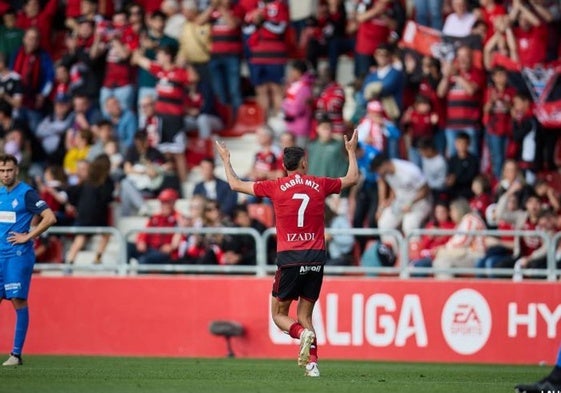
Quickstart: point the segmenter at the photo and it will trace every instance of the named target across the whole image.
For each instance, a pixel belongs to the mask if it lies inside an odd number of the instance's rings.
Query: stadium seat
[[[206,157],[210,156],[214,156],[214,150],[213,141],[210,139],[202,139],[198,137],[192,136],[188,136],[187,146],[185,154],[187,166],[190,169],[200,164],[201,160]]]
[[[262,126],[265,122],[265,116],[262,108],[253,100],[246,100],[239,109],[236,121],[234,125],[219,132],[219,135],[223,137],[238,137],[246,133],[255,131],[257,127]]]
[[[141,228],[145,228],[148,221],[148,217],[133,216],[128,217],[120,217],[117,223],[117,228],[123,235],[127,235],[131,231],[136,230]],[[134,241],[134,239],[126,239],[130,241]]]
[[[263,203],[252,203],[248,205],[248,212],[250,217],[259,221],[269,228],[274,226],[274,213],[273,206],[269,204]]]

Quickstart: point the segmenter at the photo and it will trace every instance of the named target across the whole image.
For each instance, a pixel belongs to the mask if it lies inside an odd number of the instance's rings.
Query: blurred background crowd
[[[146,227],[251,227],[262,232],[275,221],[268,201],[242,197],[230,191],[214,164],[212,136],[231,136],[248,124],[249,113],[256,122],[242,131],[255,136],[245,151],[257,151],[244,177],[255,181],[283,176],[282,148],[297,145],[307,148],[310,174],[337,177],[346,173],[342,135],[358,129],[361,182],[351,192],[331,201],[325,211],[328,227],[398,229],[406,235],[417,228],[476,230],[491,228],[539,231],[554,234],[561,225],[558,138],[560,125],[561,80],[557,81],[561,60],[560,0],[150,0],[40,0],[0,1],[0,148],[19,159],[22,177],[34,184],[58,217],[58,225],[109,226],[126,217],[145,217]],[[393,265],[397,261],[423,267],[486,267],[492,277],[492,267],[545,268],[547,249],[539,236],[493,237],[459,235],[414,237],[410,244],[410,261],[401,261],[391,238],[346,235],[328,236],[329,265]],[[255,245],[251,236],[157,234],[144,232],[129,247],[129,256],[140,263],[255,264]],[[39,260],[73,263],[90,240],[85,234],[67,238],[48,236],[36,242]],[[95,245],[94,263],[101,263],[111,236],[104,236]]]

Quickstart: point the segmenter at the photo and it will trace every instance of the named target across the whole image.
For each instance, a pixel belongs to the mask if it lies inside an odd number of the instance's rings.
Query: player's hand
[[[223,141],[220,141],[216,140],[216,147],[219,154],[223,162],[225,163],[229,162],[230,158],[230,152]]]
[[[353,133],[350,140],[348,139],[347,135],[344,135],[344,139],[345,147],[348,152],[352,152],[356,151],[356,149],[358,142],[358,134],[357,129],[354,129]]]
[[[8,237],[7,239],[9,243],[13,245],[27,243],[30,239],[28,234],[14,232],[10,232]]]

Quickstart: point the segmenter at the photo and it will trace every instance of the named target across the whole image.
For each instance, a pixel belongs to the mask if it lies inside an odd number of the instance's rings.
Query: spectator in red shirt
[[[547,53],[548,34],[547,26],[530,8],[528,4],[523,3],[519,0],[514,0],[512,6],[509,17],[512,22],[517,22],[518,26],[514,27],[513,31],[517,46],[520,64],[523,67],[532,67],[538,64],[542,64],[546,61]]]
[[[109,96],[115,96],[119,101],[123,109],[134,110],[135,80],[136,73],[130,61],[131,56],[134,50],[138,48],[139,44],[139,37],[131,28],[127,23],[127,15],[124,10],[114,13],[111,23],[98,24],[95,34],[94,41],[91,51],[92,58],[96,58],[104,54],[106,60],[105,75],[99,97],[100,106],[103,110],[104,104]]]
[[[335,136],[342,139],[343,135],[347,129],[343,115],[343,110],[346,99],[344,89],[335,79],[335,75],[330,68],[326,69],[325,68],[322,76],[326,83],[322,88],[315,105],[315,118],[317,122],[325,118],[329,119],[332,125],[332,130]]]
[[[128,248],[129,254],[129,258],[136,258],[139,264],[167,264],[174,263],[178,258],[177,245],[172,241],[174,238],[174,233],[139,233],[136,240],[136,244],[129,243]],[[158,196],[161,206],[161,211],[151,216],[146,224],[146,228],[172,228],[178,226],[178,216],[174,209],[175,203],[179,197],[178,193],[172,189],[163,189]]]
[[[484,220],[486,216],[486,210],[488,206],[492,203],[491,188],[489,180],[485,176],[481,175],[477,175],[472,182],[471,188],[473,195],[469,201],[472,211],[477,212]]]
[[[503,64],[505,63],[516,67],[519,60],[517,46],[515,38],[509,22],[508,16],[501,16],[494,19],[494,33],[489,38],[485,44],[483,50],[483,62],[486,70],[490,70],[497,64]]]
[[[485,137],[491,160],[493,174],[497,179],[500,178],[502,169],[506,155],[506,150],[508,145],[512,140],[512,120],[510,114],[513,98],[516,93],[515,89],[508,85],[508,77],[506,69],[500,66],[496,66],[492,71],[491,76],[492,84],[487,87],[485,94],[483,112],[483,124],[485,128]]]
[[[34,131],[44,116],[46,100],[51,93],[53,87],[54,77],[54,67],[53,62],[50,56],[40,45],[40,34],[38,28],[32,27],[25,31],[22,45],[12,60],[10,68],[21,76],[23,94],[22,113],[18,115],[27,120],[30,129]]]
[[[418,95],[413,106],[409,107],[405,112],[401,120],[402,126],[406,136],[406,143],[408,150],[408,160],[422,167],[421,156],[418,149],[420,140],[427,137],[432,138],[435,134],[437,130],[439,119],[438,115],[432,107],[430,99],[422,95]]]
[[[262,126],[256,130],[257,141],[260,147],[259,151],[255,155],[254,162],[250,172],[245,178],[255,181],[270,179],[276,179],[281,175],[282,167],[281,163],[278,159],[281,153],[278,147],[274,143],[274,132],[269,126]]]
[[[327,56],[329,68],[336,76],[339,56],[347,51],[351,51],[353,42],[347,35],[347,14],[344,1],[340,0],[324,0],[319,3],[316,17],[309,23],[312,25],[305,29],[305,34],[310,35],[308,44],[307,42],[306,59],[316,71],[318,63],[321,56]]]
[[[412,244],[411,261],[409,266],[416,267],[430,267],[438,249],[445,244],[451,237],[451,235],[438,236],[432,235],[422,235],[418,243]],[[424,227],[424,229],[439,229],[450,230],[454,229],[456,225],[450,216],[450,210],[448,204],[442,201],[438,201],[434,206],[432,218]]]
[[[356,18],[358,25],[354,59],[355,59],[355,77],[362,77],[366,75],[374,62],[373,55],[375,51],[380,45],[388,42],[391,31],[391,27],[394,21],[390,18],[388,12],[391,7],[391,0],[360,0],[357,5]]]
[[[51,40],[51,36],[54,16],[57,8],[57,0],[50,0],[41,8],[40,0],[25,0],[22,10],[17,14],[16,27],[26,30],[34,26],[39,32],[40,42],[40,46],[48,52],[52,49]]]
[[[87,15],[102,15],[109,18],[113,15],[114,9],[114,1],[110,0],[66,0],[66,26],[71,28],[73,27],[67,23],[76,17]],[[157,3],[157,1],[151,1],[151,3]]]
[[[195,71],[191,68],[178,67],[174,62],[175,54],[173,48],[168,46],[158,47],[155,62],[137,53],[132,57],[134,63],[147,70],[159,80],[156,86],[156,100],[155,109],[158,120],[159,143],[158,148],[163,153],[173,156],[179,178],[183,181],[187,180],[187,169],[184,155],[186,146],[184,120],[186,103],[189,98],[187,94],[187,86],[197,81],[198,77]]]
[[[96,26],[104,21],[104,16],[110,18],[113,13],[113,2],[108,0],[67,0],[66,15],[65,25],[70,29],[76,31],[82,21],[90,21]],[[109,4],[110,9],[107,8]]]
[[[487,41],[495,32],[495,26],[496,20],[504,15],[506,15],[506,11],[503,5],[499,4],[494,0],[479,0],[480,7],[477,13],[481,19],[485,22],[488,28],[488,32],[485,41]]]
[[[550,210],[558,214],[561,209],[561,201],[557,192],[545,179],[538,179],[534,186],[535,192],[540,199],[541,204],[543,210]]]

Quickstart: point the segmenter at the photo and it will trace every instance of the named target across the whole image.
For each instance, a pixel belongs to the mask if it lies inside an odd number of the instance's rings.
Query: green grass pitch
[[[215,393],[311,393],[377,392],[452,393],[468,392],[475,393],[513,392],[514,384],[535,381],[549,372],[550,367],[528,366],[392,363],[320,360],[321,378],[306,378],[293,360],[233,359],[84,357],[78,356],[24,356],[24,366],[12,368],[0,367],[0,392],[37,393],[110,393],[148,392]]]

